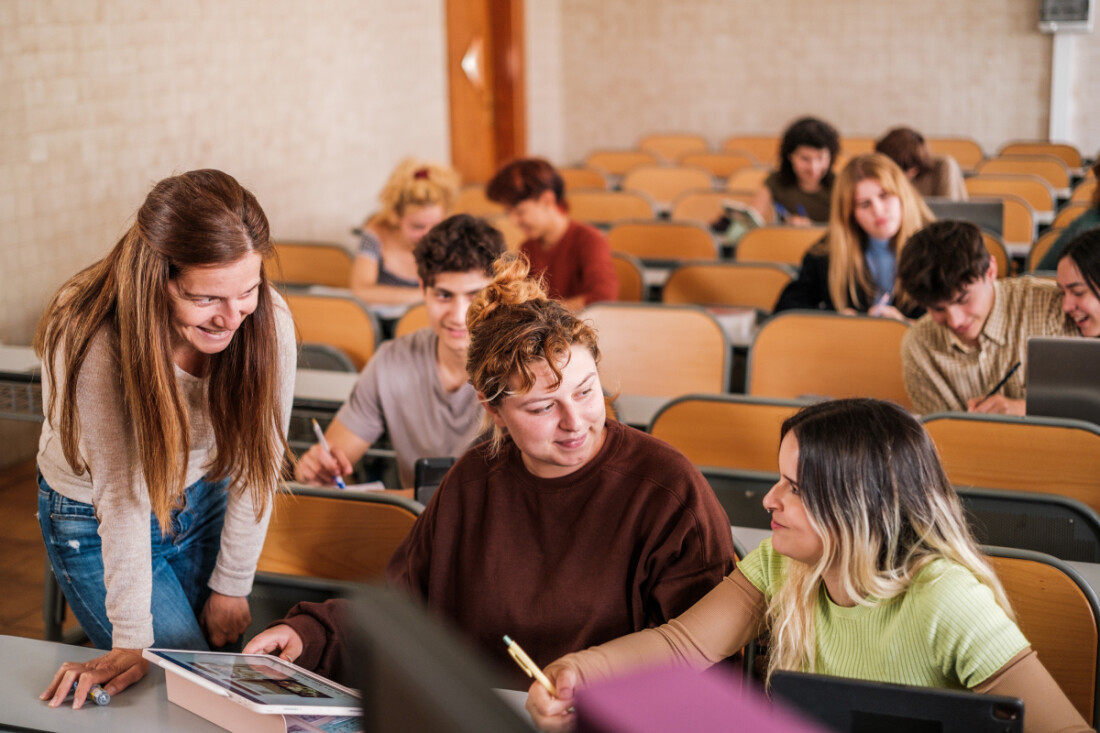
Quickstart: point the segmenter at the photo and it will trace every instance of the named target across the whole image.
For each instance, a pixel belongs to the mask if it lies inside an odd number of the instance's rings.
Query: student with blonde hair
[[[537,683],[530,687],[527,708],[541,730],[561,730],[571,727],[574,692],[580,686],[646,665],[677,664],[703,669],[739,650],[766,629],[771,629],[767,672],[794,670],[900,684],[965,689],[1022,698],[1028,731],[1088,731],[1088,726],[1051,677],[1018,628],[1004,590],[972,539],[957,497],[940,464],[933,443],[917,419],[893,403],[864,399],[816,403],[784,421],[778,462],[780,479],[764,498],[764,507],[771,513],[773,536],[739,562],[737,568],[695,606],[671,622],[557,660],[544,670],[559,691],[556,699]]]
[[[833,188],[832,205],[826,237],[811,248],[804,257],[798,278],[783,290],[774,311],[793,309],[821,309],[852,313],[858,312],[901,320],[918,317],[922,311],[898,285],[896,275],[898,257],[909,237],[935,218],[899,167],[884,155],[875,153],[854,157],[840,173]]]
[[[255,197],[230,176],[217,170],[199,170],[165,179],[152,189],[131,226],[107,256],[66,281],[50,303],[36,333],[35,348],[43,362],[45,418],[38,457],[38,516],[51,565],[74,614],[95,646],[110,652],[86,663],[65,663],[42,696],[57,707],[77,679],[80,684],[73,707],[81,707],[93,682],[113,695],[140,679],[148,668],[140,649],[152,645],[202,650],[235,642],[251,622],[247,599],[283,463],[293,391],[296,350],[293,326],[287,307],[268,282],[263,261],[274,253],[267,220]]]
[[[496,263],[494,278],[466,312],[470,338],[466,371],[493,425],[494,438],[469,450],[452,468],[386,569],[386,580],[423,601],[465,635],[517,690],[527,687],[527,679],[508,656],[502,637],[510,634],[534,659],[546,662],[570,651],[663,623],[688,608],[734,567],[729,519],[699,471],[676,449],[642,432],[608,419],[597,366],[599,355],[596,332],[559,302],[548,298],[538,281],[529,280],[526,260],[507,255]],[[247,650],[285,653],[330,674],[347,667],[339,602],[299,605],[282,624],[250,641]]]
[[[379,196],[380,210],[370,216],[363,225],[359,251],[352,268],[351,288],[355,295],[365,302],[375,304],[410,304],[422,300],[422,294],[414,252],[415,245],[426,233],[447,216],[458,194],[459,175],[448,167],[408,157],[399,163],[391,174]]]

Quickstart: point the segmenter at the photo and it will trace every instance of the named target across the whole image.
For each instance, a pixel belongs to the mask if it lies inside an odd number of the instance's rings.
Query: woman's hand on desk
[[[251,617],[247,597],[228,596],[212,591],[200,615],[199,622],[212,648],[218,648],[238,640],[251,623]]]
[[[46,690],[40,695],[40,699],[50,701],[48,706],[56,708],[61,705],[72,689],[74,681],[80,680],[73,701],[73,709],[79,709],[87,702],[89,689],[96,684],[102,685],[107,693],[113,697],[146,675],[150,663],[143,658],[141,649],[114,648],[107,654],[84,663],[66,662],[61,667]]]
[[[285,624],[280,624],[264,631],[253,638],[244,648],[243,653],[250,654],[273,654],[291,662],[295,661],[302,653],[303,645],[300,635],[291,627]]]
[[[553,696],[537,681],[531,684],[525,706],[535,725],[542,731],[571,731],[575,723],[573,694],[577,683],[576,671],[566,666],[553,664],[543,670],[558,692],[558,697]]]
[[[351,473],[353,469],[350,461],[343,451],[337,446],[332,446],[331,455],[318,443],[311,446],[309,450],[301,456],[295,470],[295,478],[302,483],[321,486],[331,486],[335,484],[336,475],[345,476]]]

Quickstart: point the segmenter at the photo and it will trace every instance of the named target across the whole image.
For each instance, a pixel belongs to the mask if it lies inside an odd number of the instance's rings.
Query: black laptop
[[[1100,425],[1100,338],[1068,338],[1032,337],[1028,340],[1026,411],[1027,416],[1057,417],[1084,420]]]
[[[771,679],[772,695],[832,730],[842,733],[1015,733],[1023,731],[1023,703],[1015,698],[978,694],[966,691],[907,686],[820,675],[780,671],[773,674]]]

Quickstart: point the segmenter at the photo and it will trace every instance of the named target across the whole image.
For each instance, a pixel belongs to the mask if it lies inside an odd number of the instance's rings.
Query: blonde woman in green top
[[[544,730],[568,730],[572,725],[573,694],[577,687],[642,666],[679,663],[702,669],[734,654],[766,628],[771,632],[767,675],[777,670],[800,670],[901,684],[964,688],[1024,699],[1027,730],[1091,731],[1043,666],[1019,630],[1003,588],[977,548],[930,438],[916,418],[894,404],[864,398],[823,403],[805,408],[782,424],[779,458],[780,479],[763,500],[771,514],[773,537],[748,555],[727,578],[683,615],[658,628],[644,630],[559,659],[545,670],[559,692],[554,698],[536,682],[530,689],[527,707],[537,725]]]

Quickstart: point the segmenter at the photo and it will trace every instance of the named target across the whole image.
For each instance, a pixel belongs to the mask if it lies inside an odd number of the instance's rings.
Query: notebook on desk
[[[1065,338],[1033,337],[1028,339],[1027,352],[1028,357],[1026,403],[1026,415],[1084,420],[1100,425],[1100,338]]]
[[[771,680],[772,694],[809,717],[840,733],[878,733],[885,730],[894,733],[1015,733],[1023,731],[1023,703],[1015,698],[978,694],[966,691],[897,685],[829,676],[780,671],[773,674]]]

